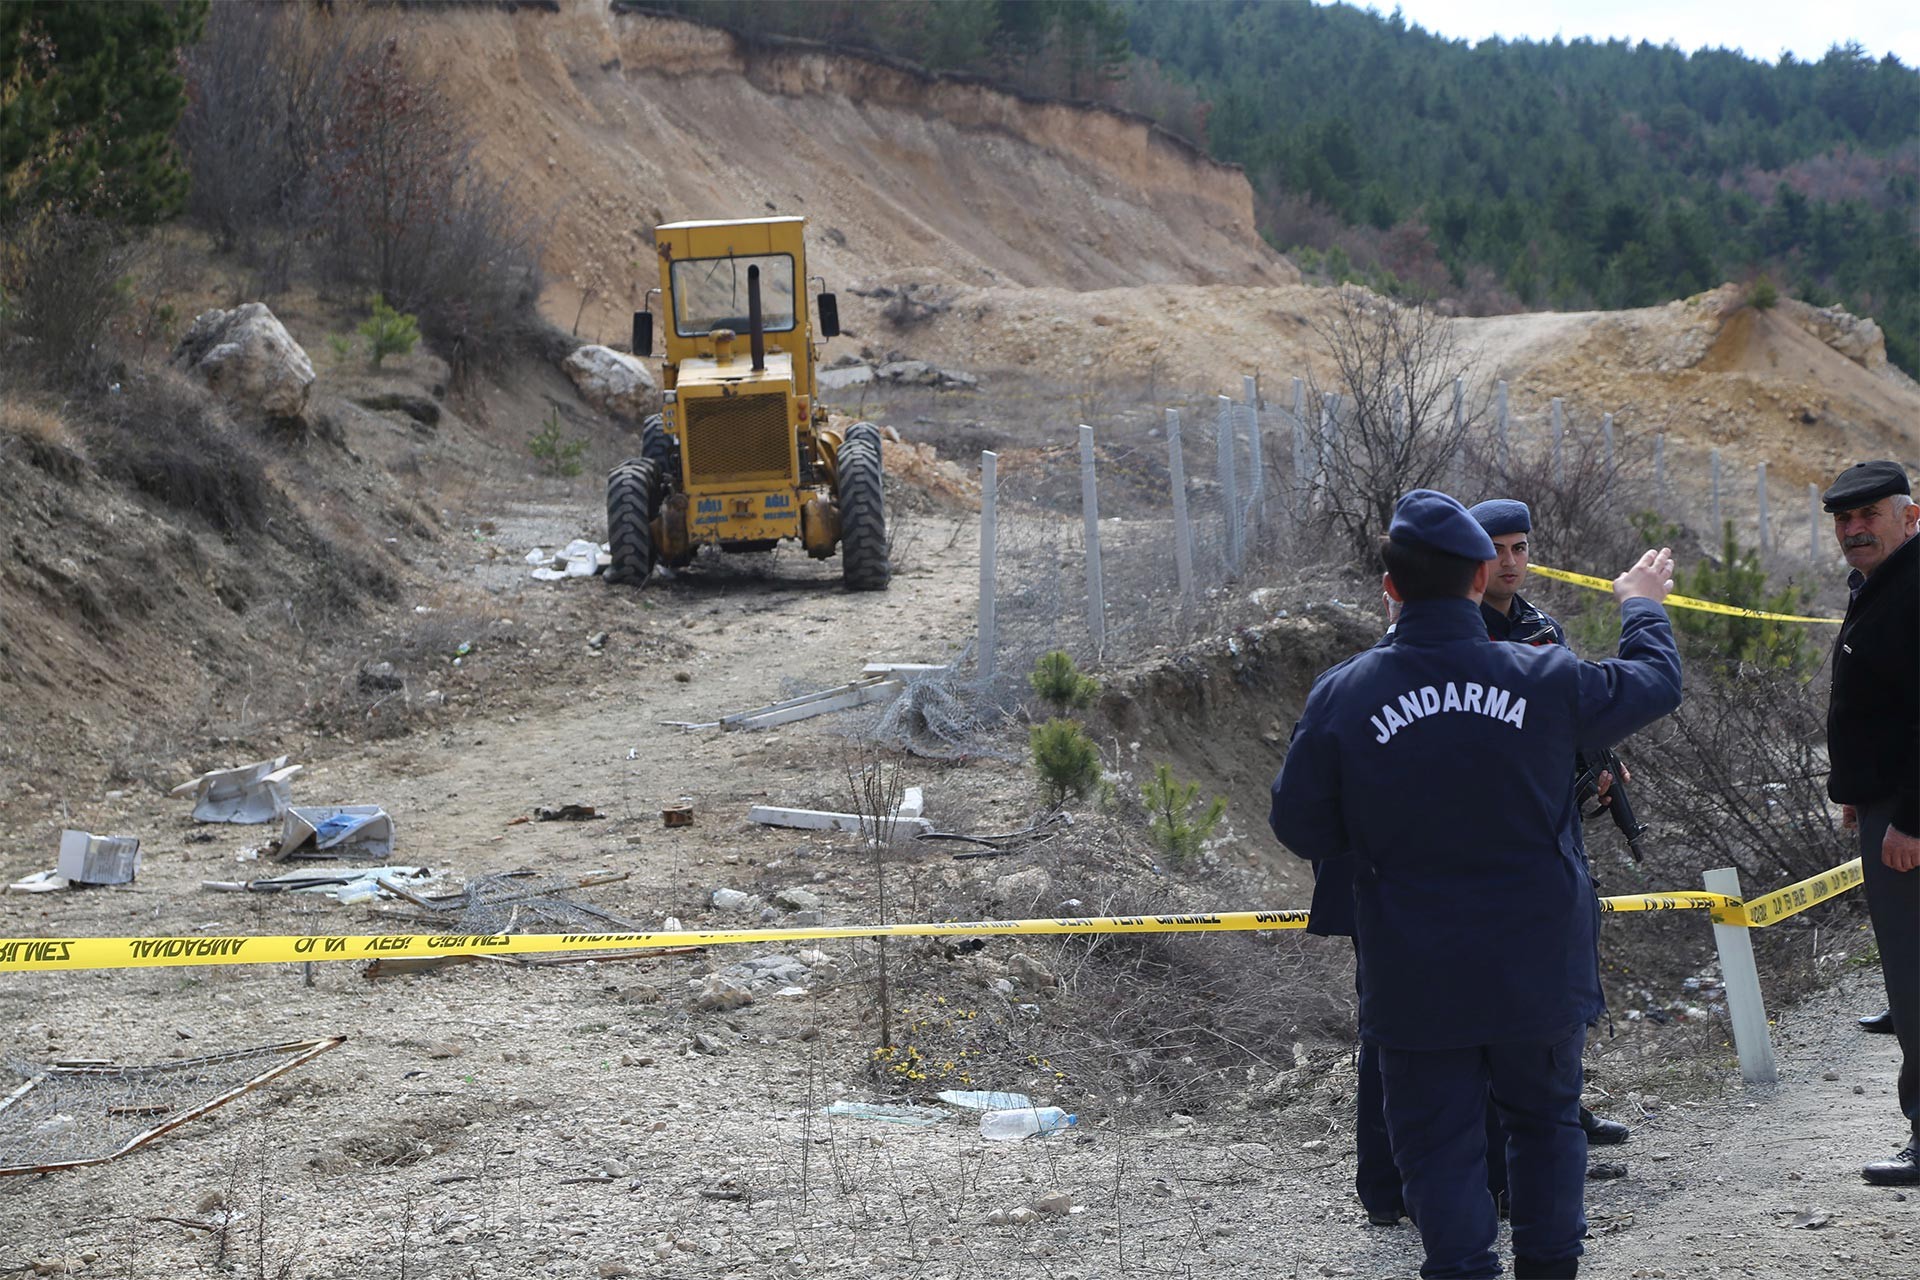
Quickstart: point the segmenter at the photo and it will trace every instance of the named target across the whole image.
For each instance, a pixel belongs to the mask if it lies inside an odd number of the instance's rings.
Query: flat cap
[[[1877,500],[1895,495],[1911,495],[1911,487],[1908,477],[1900,465],[1892,461],[1880,460],[1857,463],[1843,471],[1823,495],[1823,506],[1828,513],[1836,513],[1869,505]]]
[[[1517,500],[1505,499],[1491,499],[1479,503],[1470,508],[1468,513],[1476,520],[1490,537],[1518,533],[1526,533],[1531,531],[1530,510],[1526,504]]]
[[[1403,545],[1422,545],[1437,551],[1476,561],[1493,560],[1497,554],[1489,536],[1458,501],[1443,493],[1428,489],[1415,489],[1403,495],[1396,504],[1388,533],[1390,540]]]

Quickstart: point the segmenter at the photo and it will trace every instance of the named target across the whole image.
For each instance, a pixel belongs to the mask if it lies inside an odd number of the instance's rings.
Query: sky
[[[1801,60],[1818,60],[1834,44],[1856,39],[1875,58],[1891,52],[1908,67],[1920,67],[1920,0],[1669,0],[1398,0],[1406,20],[1444,37],[1475,42],[1496,35],[1506,39],[1623,38],[1660,45],[1671,41],[1687,53],[1706,46],[1740,49],[1753,58],[1774,62],[1785,49]],[[1395,0],[1348,0],[1386,14],[1392,11]]]

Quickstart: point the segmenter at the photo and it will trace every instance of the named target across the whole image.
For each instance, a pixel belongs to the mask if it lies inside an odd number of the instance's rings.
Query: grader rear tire
[[[655,561],[651,524],[652,515],[658,504],[659,485],[653,462],[643,458],[624,462],[609,473],[607,485],[608,534],[612,563],[605,576],[610,585],[643,585],[651,572]]]
[[[650,516],[657,514],[660,502],[679,477],[678,449],[675,440],[664,431],[662,415],[654,414],[645,419],[642,432],[642,457],[653,464],[655,475],[655,490],[649,512]]]
[[[883,470],[880,432],[870,423],[858,423],[848,429],[837,456],[837,497],[842,533],[841,553],[844,587],[856,591],[886,590],[891,576],[883,504]]]

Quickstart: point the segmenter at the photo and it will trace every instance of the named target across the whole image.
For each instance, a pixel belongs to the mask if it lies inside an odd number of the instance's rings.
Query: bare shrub
[[[1500,452],[1497,443],[1484,431],[1467,442],[1468,474],[1484,477],[1481,488],[1455,495],[1468,504],[1491,498],[1511,498],[1527,503],[1531,513],[1530,556],[1539,563],[1611,574],[1645,550],[1631,518],[1652,506],[1648,451],[1618,437],[1610,459],[1602,421],[1568,418],[1558,462],[1549,444]]]
[[[1458,342],[1453,325],[1426,306],[1399,306],[1358,288],[1340,290],[1332,318],[1315,326],[1335,368],[1331,382],[1308,378],[1308,434],[1311,474],[1302,488],[1319,516],[1359,556],[1369,559],[1400,495],[1416,487],[1448,488],[1462,450],[1483,428],[1486,412],[1469,404],[1464,391],[1472,366],[1467,350]]]
[[[225,537],[262,529],[277,497],[256,446],[232,422],[219,402],[201,386],[173,369],[129,372],[117,393],[96,397],[88,405],[90,451],[102,471],[170,507],[199,516]]]
[[[103,221],[56,206],[39,208],[0,230],[0,360],[56,386],[72,386],[95,380],[109,360],[101,345],[111,322],[127,305],[121,282],[135,248]]]

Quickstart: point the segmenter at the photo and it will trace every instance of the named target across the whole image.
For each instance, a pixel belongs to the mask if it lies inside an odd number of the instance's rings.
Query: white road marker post
[[[1752,949],[1749,927],[1714,924],[1713,929],[1726,991],[1726,1002],[1743,1079],[1748,1084],[1776,1083],[1779,1078]],[[1705,891],[1737,898],[1741,896],[1737,869],[1721,868],[1704,872]]]

